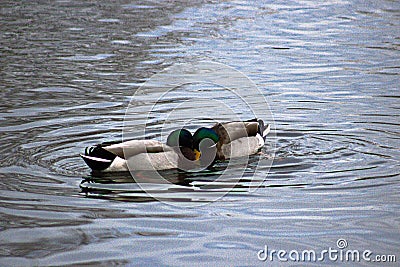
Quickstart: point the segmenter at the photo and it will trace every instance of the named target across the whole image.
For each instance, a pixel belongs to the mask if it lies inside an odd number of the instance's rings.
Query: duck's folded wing
[[[174,149],[158,141],[154,140],[132,140],[104,147],[102,148],[122,158],[126,159],[141,153],[155,153],[171,151]]]
[[[219,136],[221,140],[222,144],[227,144],[235,140],[245,137],[256,136],[258,131],[258,125],[259,125],[258,121],[248,121],[244,122],[236,122],[220,123],[216,124],[213,128],[213,130],[215,130]]]

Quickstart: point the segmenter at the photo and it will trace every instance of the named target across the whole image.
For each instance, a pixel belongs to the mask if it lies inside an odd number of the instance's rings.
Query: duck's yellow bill
[[[200,152],[196,149],[194,149],[195,156],[195,160],[199,160],[200,156],[201,156],[201,152]]]

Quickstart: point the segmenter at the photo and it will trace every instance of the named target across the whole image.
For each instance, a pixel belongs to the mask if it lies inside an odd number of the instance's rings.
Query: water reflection
[[[90,176],[83,177],[80,187],[84,195],[88,197],[140,202],[147,201],[163,201],[173,205],[176,202],[194,202],[189,206],[194,206],[214,201],[229,193],[234,195],[246,193],[265,187],[263,175],[268,172],[268,165],[264,169],[258,165],[260,158],[266,155],[255,155],[250,157],[247,167],[243,170],[243,164],[242,160],[232,160],[228,169],[228,162],[218,162],[205,170],[197,172],[187,172],[179,170],[167,170],[155,172],[149,171],[138,171],[126,172],[108,173],[92,172]]]

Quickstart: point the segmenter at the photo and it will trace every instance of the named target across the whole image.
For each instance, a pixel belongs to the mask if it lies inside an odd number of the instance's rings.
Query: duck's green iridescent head
[[[184,129],[179,129],[172,132],[171,132],[167,139],[167,145],[173,147],[186,147],[192,149],[193,149],[193,137],[191,133],[188,130]]]
[[[219,140],[218,134],[212,129],[210,128],[201,127],[194,133],[193,138],[193,149],[199,151],[199,146],[200,142],[204,139],[210,139],[216,144]]]

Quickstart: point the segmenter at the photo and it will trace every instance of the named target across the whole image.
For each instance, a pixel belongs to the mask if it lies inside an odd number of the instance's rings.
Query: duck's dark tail
[[[80,155],[87,165],[93,170],[97,171],[101,171],[107,169],[111,164],[116,157],[116,155],[106,150],[101,146],[103,145],[97,145],[95,146],[86,148],[84,154],[80,154]]]
[[[262,137],[265,140],[266,137],[270,131],[270,125],[268,124],[265,125],[263,121],[264,120],[259,119],[258,122],[258,132]]]

